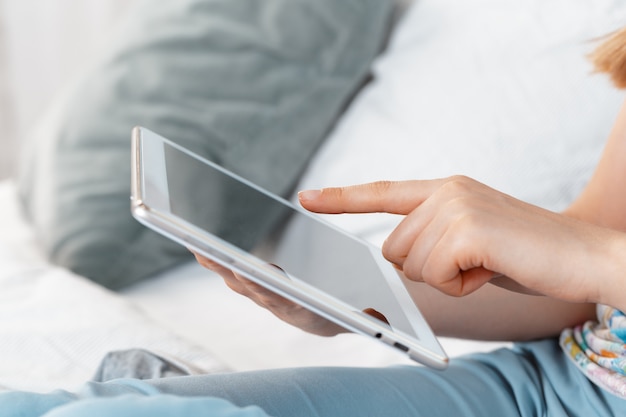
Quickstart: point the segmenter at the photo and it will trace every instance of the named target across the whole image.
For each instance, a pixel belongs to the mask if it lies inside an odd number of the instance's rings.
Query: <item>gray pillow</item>
[[[89,72],[72,87],[25,149],[19,184],[23,206],[49,259],[110,288],[120,288],[190,258],[188,251],[138,224],[129,213],[130,171],[130,133],[133,126],[142,125],[209,158],[278,194],[288,195],[311,156],[353,94],[368,76],[368,68],[384,42],[393,7],[392,0],[162,0],[157,3],[149,0],[137,4],[122,25],[109,50]]]

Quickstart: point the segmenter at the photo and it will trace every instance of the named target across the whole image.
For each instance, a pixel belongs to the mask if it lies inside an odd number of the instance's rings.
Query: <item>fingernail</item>
[[[300,201],[309,201],[317,199],[321,194],[321,190],[305,190],[299,192],[298,195]]]

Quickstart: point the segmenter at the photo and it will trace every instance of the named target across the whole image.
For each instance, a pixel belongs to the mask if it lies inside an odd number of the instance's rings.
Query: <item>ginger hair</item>
[[[619,88],[626,88],[626,27],[613,33],[591,53],[590,57],[597,71],[607,73],[611,78],[614,84]]]

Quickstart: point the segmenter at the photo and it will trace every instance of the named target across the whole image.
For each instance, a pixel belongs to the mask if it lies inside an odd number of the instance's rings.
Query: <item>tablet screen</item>
[[[170,209],[172,213],[241,249],[248,250],[265,243],[271,236],[273,219],[288,217],[290,231],[283,238],[303,234],[311,239],[293,239],[298,242],[295,247],[284,241],[280,244],[289,250],[271,254],[264,261],[280,266],[290,278],[303,281],[362,311],[368,308],[373,308],[385,316],[392,328],[413,335],[417,333],[390,287],[388,279],[395,280],[402,286],[399,276],[392,271],[393,275],[387,279],[371,252],[377,249],[313,217],[289,206],[285,201],[276,199],[166,143],[164,148]],[[304,256],[290,256],[290,250],[304,252]]]

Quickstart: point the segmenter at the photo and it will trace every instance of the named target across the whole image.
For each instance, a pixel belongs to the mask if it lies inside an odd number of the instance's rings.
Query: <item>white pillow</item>
[[[622,92],[615,90],[604,75],[591,75],[591,66],[585,57],[594,47],[594,39],[626,24],[626,2],[615,0],[476,0],[421,0],[412,6],[397,27],[386,51],[374,65],[375,80],[359,95],[311,164],[298,189],[349,184],[384,179],[413,179],[465,174],[524,200],[555,210],[562,210],[575,198],[591,175],[623,97]],[[329,216],[330,221],[379,244],[398,220],[389,216]]]

